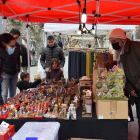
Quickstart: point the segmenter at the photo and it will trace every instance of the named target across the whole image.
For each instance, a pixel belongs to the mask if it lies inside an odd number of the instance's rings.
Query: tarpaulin
[[[78,24],[79,22],[79,13],[78,4],[76,0],[19,0],[2,0],[0,5],[0,12],[3,17],[11,18],[19,20],[26,21],[26,16],[30,15],[28,20],[29,22],[46,23],[71,23]],[[140,1],[138,0],[86,0],[87,23],[92,24],[96,23],[105,24],[120,24],[139,25],[140,23]],[[80,12],[82,13],[84,5],[84,0],[80,0],[81,6]]]

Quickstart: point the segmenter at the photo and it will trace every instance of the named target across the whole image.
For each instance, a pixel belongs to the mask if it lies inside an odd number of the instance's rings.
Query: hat
[[[117,29],[113,29],[109,36],[109,38],[113,38],[126,39],[126,34],[125,36],[124,30],[123,30],[120,28],[115,28]]]

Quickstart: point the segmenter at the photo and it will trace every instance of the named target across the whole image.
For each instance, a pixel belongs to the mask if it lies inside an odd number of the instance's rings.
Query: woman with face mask
[[[16,42],[14,38],[14,37],[7,33],[2,34],[0,36],[0,105],[4,104],[3,103],[3,101],[1,95],[1,84],[3,80],[2,76],[1,75],[2,74],[4,70],[3,71],[4,65],[4,61],[5,63],[6,58],[8,58],[8,56],[13,54],[15,49],[15,42]]]

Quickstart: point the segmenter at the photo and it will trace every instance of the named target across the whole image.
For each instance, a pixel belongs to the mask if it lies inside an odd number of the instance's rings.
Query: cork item
[[[103,54],[97,54],[96,57],[96,64],[95,68],[98,68],[98,66],[101,68],[105,68],[105,55]]]
[[[109,62],[108,60],[105,64],[105,66],[109,72],[109,69],[112,69],[114,65],[117,65],[117,62],[113,60],[113,54],[109,54]]]

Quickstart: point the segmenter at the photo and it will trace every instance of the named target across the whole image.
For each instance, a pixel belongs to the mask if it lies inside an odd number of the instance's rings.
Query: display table
[[[79,138],[88,138],[97,139],[116,140],[127,140],[128,128],[128,120],[97,120],[95,112],[95,108],[93,104],[93,117],[91,118],[82,118],[82,108],[78,108],[77,111],[77,120],[69,120],[51,119],[44,118],[42,119],[10,119],[12,120],[6,119],[0,119],[0,123],[3,121],[5,121],[11,125],[15,125],[15,131],[17,131],[22,127],[25,122],[45,122],[49,121],[58,122],[60,123],[59,138],[59,140],[69,140],[67,139],[72,137]]]

